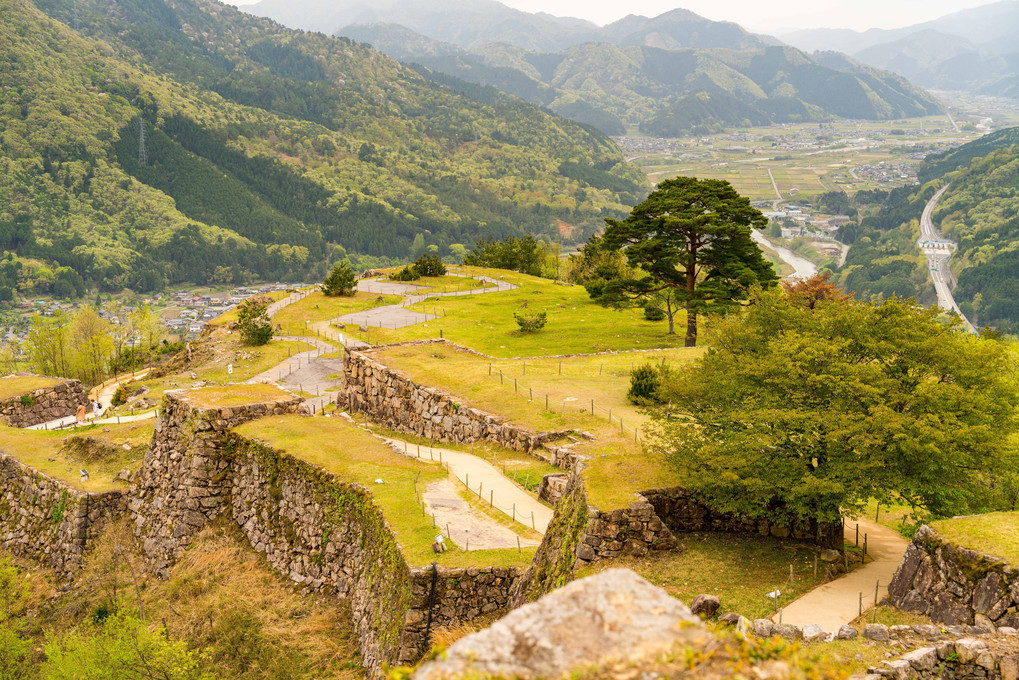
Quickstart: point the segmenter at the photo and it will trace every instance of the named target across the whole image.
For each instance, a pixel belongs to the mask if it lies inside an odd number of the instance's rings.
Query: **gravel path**
[[[471,454],[444,448],[417,445],[394,439],[384,439],[396,451],[422,460],[442,462],[449,472],[478,496],[480,501],[489,502],[491,506],[513,519],[531,527],[539,533],[544,534],[553,514],[553,510],[530,495],[504,475],[494,466],[483,459]]]
[[[491,518],[475,510],[462,498],[453,482],[447,479],[430,482],[422,495],[427,513],[433,516],[437,527],[436,534],[440,531],[445,534],[458,546],[465,550],[478,550],[534,546],[539,545],[538,541],[522,538],[510,529],[497,523]]]
[[[874,560],[826,584],[821,585],[795,600],[783,609],[782,622],[802,626],[810,624],[820,625],[826,632],[837,632],[841,625],[847,624],[858,617],[860,609],[860,595],[863,595],[863,612],[874,606],[875,586],[878,586],[878,601],[887,595],[887,586],[901,561],[908,543],[898,532],[869,520],[861,518],[859,522],[859,532],[861,545],[867,534],[868,556]],[[847,521],[845,537],[849,541],[855,540],[856,522]]]

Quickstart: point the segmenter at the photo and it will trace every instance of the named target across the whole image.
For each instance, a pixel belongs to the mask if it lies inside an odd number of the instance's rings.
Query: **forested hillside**
[[[765,45],[735,25],[699,19],[695,25],[711,36],[710,29],[737,31],[746,39],[731,43],[743,49],[703,47],[697,43],[715,44],[698,33],[693,39],[677,31],[665,32],[661,21],[632,34],[633,41],[585,43],[556,52],[536,52],[498,42],[466,48],[431,40],[397,24],[378,24],[346,27],[341,34],[373,45],[393,57],[480,84],[490,85],[612,134],[622,134],[629,127],[654,136],[674,137],[694,131],[702,133],[727,127],[816,120],[833,116],[864,119],[888,119],[925,115],[941,108],[932,98],[896,75],[856,63],[843,55],[807,55],[793,48]],[[665,27],[685,26],[691,21],[664,22]]]
[[[926,302],[934,301],[926,260],[915,245],[919,234],[918,220],[926,202],[942,185],[951,184],[934,213],[934,222],[946,237],[959,243],[950,263],[958,282],[953,294],[965,314],[977,325],[992,324],[1014,333],[1019,327],[1019,156],[1019,128],[1011,128],[988,135],[952,151],[928,159],[918,174],[923,185],[895,190],[880,199],[880,209],[841,230],[842,240],[853,245],[841,276],[846,288],[866,297],[874,294],[915,296]],[[856,203],[862,207],[870,196],[856,196]]]
[[[67,266],[102,289],[156,290],[169,283],[316,277],[345,252],[389,258],[407,258],[418,233],[445,254],[450,244],[527,232],[583,238],[645,193],[645,179],[622,163],[619,151],[604,135],[499,93],[478,94],[454,81],[441,86],[362,44],[288,29],[210,0],[0,0],[0,189],[0,247],[16,254],[18,263],[40,262],[52,272]],[[21,292],[48,292],[20,283]],[[78,280],[60,288],[75,293]]]

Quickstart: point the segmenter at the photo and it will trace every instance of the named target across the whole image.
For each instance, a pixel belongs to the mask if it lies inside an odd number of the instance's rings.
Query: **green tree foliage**
[[[345,296],[349,297],[355,295],[356,283],[356,275],[349,265],[344,261],[334,267],[331,273],[325,279],[323,283],[323,293],[327,296]]]
[[[635,367],[630,373],[630,387],[627,393],[628,400],[637,405],[647,405],[661,403],[661,395],[662,377],[657,367],[649,363]]]
[[[519,327],[521,332],[527,333],[536,332],[544,328],[547,322],[547,313],[545,312],[530,314],[515,312],[514,317]]]
[[[506,269],[541,277],[543,264],[552,247],[529,234],[520,237],[508,237],[501,240],[481,239],[464,259],[464,265]]]
[[[23,576],[7,557],[1,557],[0,562],[0,680],[27,680],[34,677],[31,664],[32,642],[25,634],[25,615],[27,607],[28,593],[26,582]]]
[[[446,268],[438,256],[432,253],[426,253],[418,258],[415,262],[413,268],[420,276],[438,277],[446,275]]]
[[[687,311],[686,347],[696,345],[698,313],[732,307],[755,285],[771,286],[777,281],[777,276],[751,237],[751,228],[765,226],[766,218],[724,180],[679,177],[665,181],[624,220],[605,219],[608,225],[602,240],[603,248],[622,251],[630,267],[641,272],[635,276],[608,281],[595,299],[608,306],[625,306],[642,303],[651,298],[674,300]],[[668,333],[675,333],[671,314]]]
[[[199,656],[190,650],[185,642],[169,640],[162,628],[151,628],[138,618],[125,610],[121,609],[97,623],[85,624],[75,631],[48,641],[45,648],[47,660],[43,666],[41,676],[43,680],[70,680],[102,677],[111,680],[134,680],[140,678],[154,680],[211,680],[211,676],[201,672]]]
[[[720,321],[710,350],[696,365],[674,372],[663,388],[663,396],[682,413],[678,421],[662,413],[655,414],[659,448],[679,471],[692,491],[720,510],[782,521],[811,522],[822,542],[841,548],[840,511],[857,511],[872,497],[886,502],[895,497],[938,517],[979,509],[1004,466],[1016,423],[1017,388],[1008,350],[1000,341],[971,337],[937,321],[937,313],[894,298],[877,304],[836,299],[818,300],[813,307],[778,290],[758,292],[746,312]]]
[[[402,269],[391,274],[389,278],[396,281],[407,282],[417,280],[421,278],[421,275],[416,268],[409,266],[404,266]]]
[[[263,296],[249,298],[237,306],[238,316],[237,329],[240,333],[244,343],[250,345],[265,345],[271,340],[273,333],[273,327],[270,319],[266,311],[271,302],[270,298]]]

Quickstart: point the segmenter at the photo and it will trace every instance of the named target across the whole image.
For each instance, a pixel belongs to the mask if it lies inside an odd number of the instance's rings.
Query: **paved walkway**
[[[447,275],[480,280],[487,284],[484,288],[475,288],[459,291],[420,293],[421,286],[380,279],[365,279],[358,282],[358,290],[382,294],[397,294],[406,296],[400,303],[393,305],[384,305],[360,312],[343,315],[329,320],[327,326],[337,323],[397,330],[408,326],[429,321],[439,317],[435,315],[410,310],[408,307],[434,297],[450,297],[490,293],[515,289],[517,285],[502,280],[484,276],[470,276],[458,273],[450,273]]]
[[[430,483],[422,494],[426,512],[433,517],[438,531],[444,533],[458,546],[465,550],[478,550],[537,546],[539,541],[522,538],[508,527],[502,525],[471,507],[461,496],[453,481],[447,478]]]
[[[847,624],[858,617],[860,608],[860,594],[863,594],[863,610],[867,611],[874,606],[875,586],[879,587],[878,601],[887,595],[887,586],[901,561],[908,543],[898,532],[861,517],[859,524],[861,545],[867,534],[868,556],[874,560],[843,576],[812,590],[786,606],[782,612],[782,622],[802,626],[810,624],[820,625],[826,632],[837,632],[840,626]],[[856,521],[846,521],[846,540],[855,540]]]
[[[400,440],[383,438],[395,451],[423,460],[441,462],[453,476],[463,483],[483,501],[524,525],[531,527],[539,533],[544,534],[553,514],[553,510],[530,495],[501,473],[499,469],[478,456],[449,449],[411,444]]]

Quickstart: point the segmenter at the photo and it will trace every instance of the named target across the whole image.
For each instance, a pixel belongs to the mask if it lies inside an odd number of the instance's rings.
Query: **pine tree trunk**
[[[697,316],[696,312],[691,312],[688,308],[687,315],[687,329],[685,341],[685,347],[692,347],[696,346],[697,334]]]

